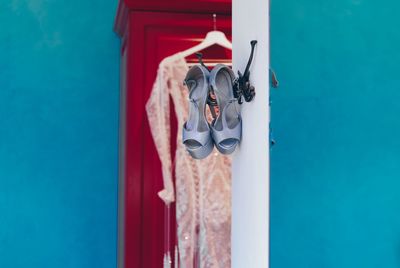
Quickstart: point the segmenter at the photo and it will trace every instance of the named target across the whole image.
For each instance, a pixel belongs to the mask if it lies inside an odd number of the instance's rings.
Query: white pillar
[[[242,104],[243,131],[242,140],[239,148],[235,153],[233,158],[232,211],[232,268],[269,268],[269,262],[269,0],[233,0],[233,66],[236,74],[238,69],[244,71],[250,52],[250,41],[254,39],[258,41],[251,70],[250,79],[256,90],[256,95],[254,101]]]

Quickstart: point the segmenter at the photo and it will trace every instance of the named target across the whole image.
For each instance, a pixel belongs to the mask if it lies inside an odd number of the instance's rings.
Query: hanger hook
[[[216,31],[217,29],[216,25],[217,21],[217,17],[216,19],[217,16],[215,12],[213,15],[213,30]]]

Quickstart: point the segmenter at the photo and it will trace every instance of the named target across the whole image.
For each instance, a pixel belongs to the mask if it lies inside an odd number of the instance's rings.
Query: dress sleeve
[[[167,70],[161,62],[158,70],[156,80],[153,86],[150,97],[146,104],[146,110],[151,132],[162,166],[162,170],[164,189],[158,193],[159,197],[168,205],[174,201],[174,188],[172,180],[172,161],[170,143],[170,101]]]

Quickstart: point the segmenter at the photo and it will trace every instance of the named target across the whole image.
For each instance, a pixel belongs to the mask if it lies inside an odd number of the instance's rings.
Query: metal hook
[[[250,74],[250,67],[253,59],[255,47],[256,43],[257,45],[257,40],[253,40],[250,42],[251,46],[251,51],[249,59],[245,69],[244,74],[242,74],[239,70],[238,73],[238,78],[236,78],[234,85],[234,96],[238,99],[238,103],[241,104],[243,103],[242,99],[242,95],[247,103],[248,102],[252,101],[255,95],[255,90],[254,86],[251,85],[249,80]]]
[[[194,54],[197,56],[195,57],[197,57],[200,64],[207,69],[208,69],[206,65],[204,63],[202,59],[203,58],[203,54],[199,52],[198,52]]]
[[[249,69],[252,62],[254,53],[255,45],[257,44],[257,40],[253,40],[250,42],[251,46],[251,53],[247,64],[246,67],[244,74],[244,76],[247,78],[245,79],[249,79],[250,73]]]
[[[213,16],[213,30],[216,31],[217,29],[216,25],[217,21],[216,17],[217,17],[216,13],[214,13]]]
[[[270,68],[271,84],[273,88],[278,88],[279,86],[279,80],[278,82],[276,74],[272,68]]]
[[[209,106],[213,118],[214,120],[217,116],[215,109],[218,105],[216,99],[212,96],[216,96],[214,94],[213,88],[211,86],[209,91],[207,99],[207,103]],[[206,65],[204,63],[202,59],[203,58],[203,54],[199,52],[195,53],[195,54],[198,59],[199,63],[205,68],[208,69]]]

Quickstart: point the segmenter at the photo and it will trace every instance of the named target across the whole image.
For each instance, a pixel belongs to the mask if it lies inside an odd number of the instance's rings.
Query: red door
[[[120,168],[119,234],[119,266],[127,268],[161,268],[164,249],[164,204],[156,194],[163,188],[162,184],[161,165],[151,136],[145,111],[145,104],[148,98],[155,78],[158,65],[161,60],[168,56],[193,46],[203,38],[207,32],[213,29],[212,13],[217,13],[217,28],[231,36],[230,0],[180,1],[159,1],[140,2],[134,1],[120,2],[117,16],[115,29],[121,38],[121,119]],[[173,117],[171,139],[171,148],[175,152],[176,132],[176,121]],[[221,54],[216,48],[207,51],[208,55]],[[174,237],[175,223],[171,222],[171,237]],[[171,116],[175,113],[171,106]],[[171,218],[174,219],[174,213]]]

